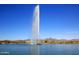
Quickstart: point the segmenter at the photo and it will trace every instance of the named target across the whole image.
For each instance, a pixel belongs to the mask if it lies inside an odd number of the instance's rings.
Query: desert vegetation
[[[79,44],[79,39],[69,39],[71,40],[63,39],[55,39],[51,38],[48,38],[44,39],[40,39],[36,41],[38,45],[39,44]],[[0,44],[31,44],[32,42],[30,38],[29,40],[27,39],[25,40],[0,40]]]

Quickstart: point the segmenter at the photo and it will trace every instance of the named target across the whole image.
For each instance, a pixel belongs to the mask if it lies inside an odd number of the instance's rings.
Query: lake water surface
[[[79,44],[51,44],[47,45],[39,45],[39,49],[40,55],[79,55]],[[0,55],[31,55],[31,45],[25,44],[4,44],[0,45]]]

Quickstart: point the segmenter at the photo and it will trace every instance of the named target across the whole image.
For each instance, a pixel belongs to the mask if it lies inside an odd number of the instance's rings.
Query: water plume
[[[34,55],[38,55],[39,53],[39,45],[37,45],[37,41],[39,40],[39,24],[40,26],[39,21],[40,19],[39,14],[40,16],[39,11],[39,5],[37,5],[34,10],[33,18],[32,31],[32,54]]]

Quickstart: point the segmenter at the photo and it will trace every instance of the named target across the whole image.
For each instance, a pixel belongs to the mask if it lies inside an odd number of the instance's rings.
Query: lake
[[[46,45],[39,45],[39,49],[40,55],[79,55],[79,44],[50,44]],[[27,44],[0,44],[0,55],[31,55],[31,45]]]

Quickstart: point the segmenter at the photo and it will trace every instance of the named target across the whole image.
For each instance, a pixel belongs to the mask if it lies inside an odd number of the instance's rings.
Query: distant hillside
[[[45,38],[47,39],[42,39],[36,40],[37,44],[79,44],[79,39],[71,39],[69,40],[65,39],[61,39],[49,38]],[[31,44],[32,42],[30,38],[29,40],[27,39],[25,40],[0,40],[0,44]]]

